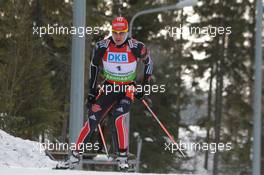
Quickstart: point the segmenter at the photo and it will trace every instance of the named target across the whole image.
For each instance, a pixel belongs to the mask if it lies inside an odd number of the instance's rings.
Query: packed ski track
[[[1,171],[0,171],[2,175],[41,175],[120,175],[125,174],[140,175],[144,173],[130,173],[112,172],[105,172],[87,171],[69,170],[55,170],[30,168],[1,168]],[[154,175],[156,174],[149,173],[146,175]],[[163,174],[158,174],[161,175]],[[176,173],[175,175],[177,175]]]

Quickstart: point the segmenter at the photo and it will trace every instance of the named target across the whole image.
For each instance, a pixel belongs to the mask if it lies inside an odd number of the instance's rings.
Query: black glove
[[[144,91],[140,92],[135,92],[134,94],[135,98],[137,98],[139,100],[143,99],[144,95],[145,95]]]
[[[86,99],[86,106],[89,110],[90,105],[94,104],[96,101],[96,96],[92,94],[89,93]]]

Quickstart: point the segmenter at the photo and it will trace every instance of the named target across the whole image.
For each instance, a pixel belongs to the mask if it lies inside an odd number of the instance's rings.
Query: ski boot
[[[117,156],[116,160],[118,164],[118,169],[123,172],[127,172],[129,168],[128,159],[127,153],[125,152],[121,152],[123,153],[119,153],[118,158]]]
[[[72,151],[70,156],[69,156],[67,160],[60,162],[57,164],[55,169],[74,169],[75,166],[79,164],[80,160],[80,154],[78,152],[74,151]]]

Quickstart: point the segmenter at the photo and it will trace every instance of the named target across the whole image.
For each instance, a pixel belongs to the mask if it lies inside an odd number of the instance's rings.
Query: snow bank
[[[35,168],[46,168],[50,169],[55,166],[56,166],[57,161],[53,161],[47,156],[46,156],[44,151],[40,149],[40,144],[37,142],[32,141],[28,140],[24,140],[20,138],[12,136],[8,134],[2,130],[0,130],[0,161],[1,173],[2,171],[2,167],[14,167]]]

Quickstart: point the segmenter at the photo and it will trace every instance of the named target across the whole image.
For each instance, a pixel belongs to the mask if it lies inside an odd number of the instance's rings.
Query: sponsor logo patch
[[[127,53],[117,52],[108,52],[107,59],[108,62],[123,63],[128,63],[128,55]]]
[[[89,117],[89,119],[96,120],[96,119],[95,115],[93,115]]]
[[[124,112],[124,111],[122,107],[120,107],[115,110],[122,113]]]

